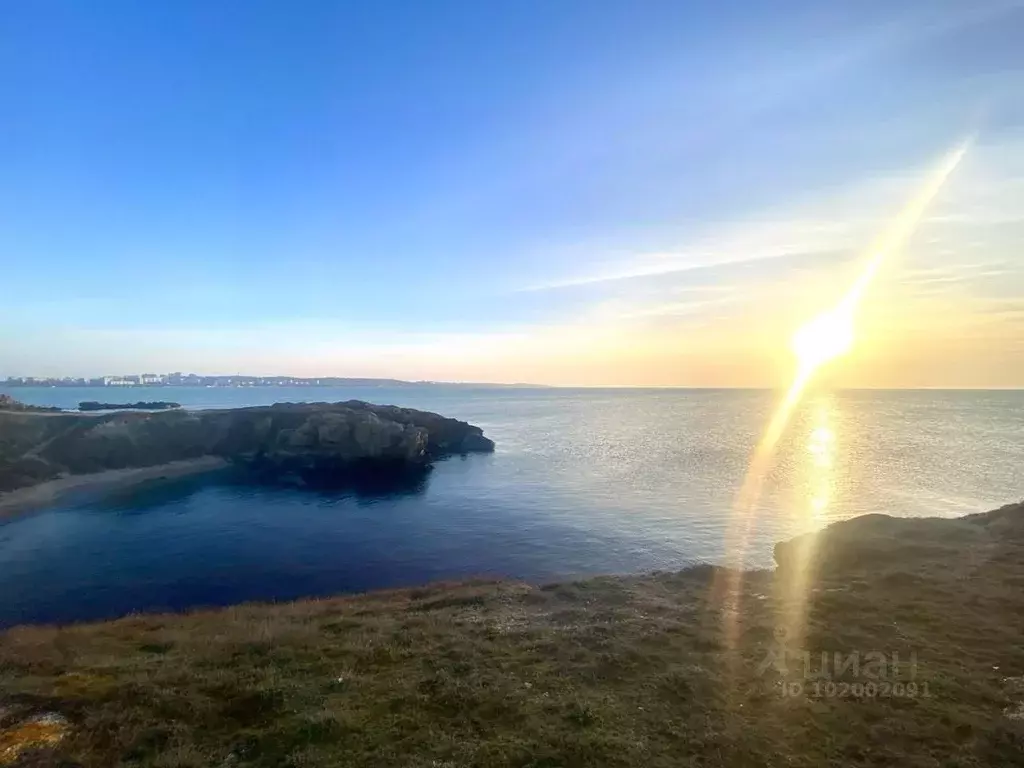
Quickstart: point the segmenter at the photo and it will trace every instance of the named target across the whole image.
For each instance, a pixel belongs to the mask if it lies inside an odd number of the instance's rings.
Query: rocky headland
[[[125,410],[168,410],[182,407],[180,403],[165,401],[139,401],[132,403],[106,403],[95,401],[81,401],[78,410],[83,412],[100,411]]]
[[[217,461],[253,468],[265,479],[281,479],[296,484],[330,484],[366,472],[380,473],[422,471],[435,459],[454,454],[493,451],[494,445],[478,427],[433,413],[404,408],[352,401],[337,403],[282,403],[271,406],[216,410],[119,411],[90,414],[42,412],[26,407],[0,408],[0,494],[52,482],[72,480],[135,469],[192,466],[208,470]]]

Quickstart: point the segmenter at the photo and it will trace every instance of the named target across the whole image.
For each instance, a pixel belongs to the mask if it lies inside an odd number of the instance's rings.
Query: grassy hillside
[[[900,521],[874,516],[833,528],[814,541],[821,557],[805,591],[794,563],[799,542],[780,554],[780,570],[745,574],[734,602],[727,599],[736,574],[709,567],[635,578],[611,577],[540,587],[516,583],[475,582],[278,605],[250,605],[188,615],[155,615],[63,628],[19,627],[0,635],[0,763],[40,766],[459,766],[968,766],[1024,764],[1024,507],[1019,505],[962,521]],[[860,669],[821,668],[820,652],[860,658]],[[866,668],[872,651],[887,660],[881,675]],[[805,631],[793,632],[793,616],[806,616]],[[797,661],[804,649],[813,653],[809,670]]]

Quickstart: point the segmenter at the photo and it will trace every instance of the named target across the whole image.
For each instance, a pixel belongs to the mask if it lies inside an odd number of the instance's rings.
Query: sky
[[[824,374],[838,387],[1024,387],[1024,0],[712,3],[675,0],[539,0],[355,2],[45,0],[5,5],[0,41],[0,376],[86,376],[153,371],[341,376],[576,385],[780,387],[793,374],[789,340],[795,328],[842,297],[877,239],[946,152],[972,134],[976,139],[905,247],[888,259],[860,306],[854,351]]]

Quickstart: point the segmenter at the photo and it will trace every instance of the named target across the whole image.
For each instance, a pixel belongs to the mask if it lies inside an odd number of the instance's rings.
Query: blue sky
[[[1024,48],[1024,4],[1017,2],[603,2],[195,2],[104,2],[11,3],[0,31],[0,168],[0,246],[3,287],[0,375],[93,375],[151,369],[591,384],[772,385],[786,377],[786,344],[793,327],[839,295],[864,252],[941,154],[972,131],[978,140],[864,310],[862,354],[842,372],[846,383],[885,386],[1024,386]]]

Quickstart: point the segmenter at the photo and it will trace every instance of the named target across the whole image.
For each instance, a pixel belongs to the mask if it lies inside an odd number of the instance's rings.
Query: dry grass
[[[55,746],[23,750],[14,764],[45,766],[418,766],[428,768],[475,766],[971,766],[1024,764],[1024,722],[1012,716],[1021,704],[1024,669],[1024,514],[1020,507],[984,532],[962,564],[952,568],[925,546],[915,557],[891,558],[875,566],[863,558],[834,569],[824,562],[808,597],[806,634],[778,641],[795,604],[784,588],[788,571],[747,573],[738,601],[734,633],[722,612],[723,571],[708,567],[636,578],[612,577],[539,587],[515,583],[475,582],[278,605],[249,605],[182,616],[160,615],[63,628],[18,627],[0,636],[0,723],[9,733],[34,714],[56,712],[68,719],[71,731]],[[916,682],[919,695],[829,696],[821,675],[764,665],[774,652],[877,652],[917,658],[915,669],[900,668],[881,682]],[[833,683],[864,683],[863,674],[848,670]],[[785,683],[803,685],[803,696],[783,696]]]

